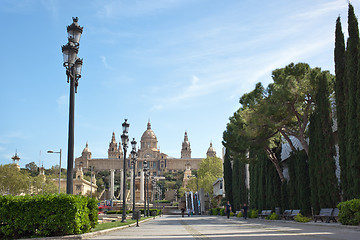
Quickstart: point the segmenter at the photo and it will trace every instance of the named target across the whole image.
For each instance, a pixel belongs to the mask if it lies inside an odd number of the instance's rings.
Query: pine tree
[[[224,183],[226,198],[231,204],[232,206],[233,204],[233,199],[232,180],[232,174],[231,159],[228,148],[225,150],[224,163]]]
[[[348,90],[347,83],[345,77],[345,47],[344,36],[341,25],[340,17],[338,17],[336,22],[335,41],[334,57],[335,65],[335,76],[336,74],[335,83],[336,111],[337,115],[338,140],[339,152],[339,162],[341,169],[340,177],[341,181],[341,190],[344,191],[347,189],[347,179],[346,175],[347,171],[346,158],[346,113],[347,107],[346,102],[346,98]]]
[[[359,193],[355,190],[360,187],[360,186],[356,186],[359,176],[355,174],[359,171],[356,169],[358,160],[356,159],[360,157],[358,124],[357,105],[358,98],[357,94],[359,58],[359,37],[358,22],[354,12],[353,6],[349,3],[348,18],[348,29],[349,37],[347,41],[346,58],[346,64],[345,68],[348,91],[346,119],[346,137],[347,141],[346,152],[346,164],[347,168],[345,169],[347,177],[347,187],[344,191],[344,196],[345,200],[357,197]]]

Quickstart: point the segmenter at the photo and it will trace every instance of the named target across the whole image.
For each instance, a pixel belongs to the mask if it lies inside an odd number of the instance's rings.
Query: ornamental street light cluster
[[[126,195],[125,197],[126,191],[126,153],[128,145],[129,138],[128,135],[128,130],[130,125],[127,121],[127,119],[126,118],[124,122],[122,125],[123,130],[123,134],[121,135],[121,139],[123,147],[123,151],[124,155],[123,160],[123,190],[122,194],[123,198],[122,213],[122,221],[120,222],[126,222]]]
[[[75,95],[78,85],[78,81],[81,77],[81,72],[83,60],[77,57],[77,54],[79,50],[79,43],[83,28],[79,26],[77,17],[73,19],[73,23],[67,27],[68,39],[68,43],[62,46],[62,50],[64,62],[63,65],[66,68],[67,82],[70,83],[70,95],[69,118],[69,124],[68,147],[67,175],[67,179],[66,194],[73,194],[73,173],[74,151],[74,117]]]
[[[133,212],[132,219],[135,219],[136,214],[135,207],[135,176],[136,158],[137,158],[136,147],[137,141],[136,143],[135,138],[133,138],[133,140],[131,142],[132,147],[131,156],[131,162],[133,170],[133,180],[132,178],[133,184],[132,194],[133,204],[133,209],[132,207]]]
[[[145,201],[144,214],[145,218],[147,216],[149,216],[149,203],[148,196],[149,198],[148,194],[149,196],[148,187],[148,183],[149,179],[148,178],[150,174],[149,173],[149,168],[148,164],[146,160],[144,160],[144,168],[143,168],[145,179]]]

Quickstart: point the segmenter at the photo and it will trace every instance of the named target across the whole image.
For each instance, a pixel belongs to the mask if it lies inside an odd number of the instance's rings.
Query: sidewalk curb
[[[135,227],[136,225],[136,223],[132,223],[132,224],[127,225],[98,231],[94,232],[91,232],[78,235],[70,235],[53,237],[35,238],[19,239],[22,240],[50,240],[69,239],[76,240],[89,239],[94,237],[103,235],[113,231],[115,231],[131,227]],[[141,223],[143,223],[151,220],[155,218],[153,217],[139,221],[139,225]]]
[[[234,218],[229,218],[232,220],[238,222],[246,222],[248,221],[253,223],[257,223],[261,224],[263,222],[269,223],[273,223],[273,225],[276,225],[276,223],[282,223],[295,225],[299,225],[299,224],[315,226],[331,228],[336,227],[334,228],[351,229],[360,231],[360,226],[347,225],[343,225],[340,223],[334,223],[316,222],[312,221],[304,223],[303,222],[299,222],[288,220],[271,220],[255,218],[249,218],[246,220],[242,218],[232,217]],[[227,216],[215,216],[221,218]]]

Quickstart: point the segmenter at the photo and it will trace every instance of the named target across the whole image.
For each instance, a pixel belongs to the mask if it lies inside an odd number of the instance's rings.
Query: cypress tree
[[[224,183],[226,198],[231,204],[232,205],[233,205],[232,180],[232,176],[231,159],[228,148],[225,150],[224,161]]]
[[[310,199],[313,210],[312,214],[318,214],[320,210],[319,200],[318,195],[318,183],[317,185],[318,179],[317,180],[318,175],[318,168],[321,167],[319,163],[318,148],[318,142],[319,136],[318,138],[319,131],[317,130],[321,127],[319,124],[318,117],[316,117],[317,113],[315,112],[310,116],[309,133],[309,156],[308,154],[309,162],[309,170],[311,197]]]
[[[320,155],[319,158],[321,162],[320,174],[317,181],[321,183],[318,186],[318,190],[320,205],[321,208],[330,208],[336,206],[339,199],[338,196],[338,187],[337,180],[335,172],[336,171],[335,158],[334,160],[335,152],[334,141],[332,127],[331,109],[329,99],[328,83],[330,79],[330,75],[324,71],[319,77],[318,88],[315,98],[317,115],[315,115],[319,117],[320,129],[321,131],[319,135],[319,146],[318,150]]]
[[[346,136],[347,140],[346,153],[347,168],[345,169],[347,177],[347,187],[344,191],[345,200],[358,197],[356,190],[359,186],[355,186],[359,177],[356,173],[357,172],[356,168],[357,158],[360,157],[359,148],[359,139],[358,137],[359,133],[358,128],[357,103],[358,99],[357,94],[358,77],[359,39],[358,21],[355,15],[353,6],[349,3],[348,16],[348,29],[349,37],[347,41],[346,56],[346,64],[345,68],[348,91],[346,119]]]
[[[297,192],[296,187],[297,189],[296,179],[295,160],[295,156],[294,158],[295,153],[292,152],[290,157],[287,160],[289,176],[288,187],[289,207],[292,209],[297,209],[298,207],[298,199]]]
[[[239,177],[240,169],[240,161],[238,158],[234,158],[233,161],[233,169],[232,173],[233,173],[232,177],[233,197],[233,201],[232,208],[236,210],[239,210],[240,204],[240,175]]]
[[[347,188],[347,179],[346,175],[347,171],[346,158],[346,114],[347,107],[346,102],[346,98],[348,90],[347,84],[345,76],[345,47],[344,36],[341,25],[340,17],[338,17],[336,22],[335,41],[334,57],[335,67],[335,93],[336,105],[337,121],[338,135],[339,157],[339,162],[341,169],[340,175],[341,183],[341,192],[345,191]]]
[[[239,184],[240,196],[239,201],[240,199],[240,204],[243,205],[244,203],[248,203],[248,197],[247,188],[245,183],[246,175],[246,167],[244,163],[240,161],[239,172],[239,176],[240,180]]]
[[[296,184],[297,188],[298,206],[303,214],[307,215],[311,214],[310,197],[309,192],[310,194],[309,177],[307,155],[304,151],[300,151],[296,153]]]

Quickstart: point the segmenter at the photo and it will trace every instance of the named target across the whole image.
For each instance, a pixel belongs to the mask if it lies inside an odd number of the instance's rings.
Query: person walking
[[[248,207],[246,203],[244,203],[244,205],[242,209],[243,209],[243,215],[244,219],[248,219],[247,218]]]
[[[181,209],[182,217],[184,217],[185,208],[183,206]]]
[[[229,202],[230,201],[227,201],[226,208],[225,209],[228,220],[229,219],[231,210],[231,206]]]

